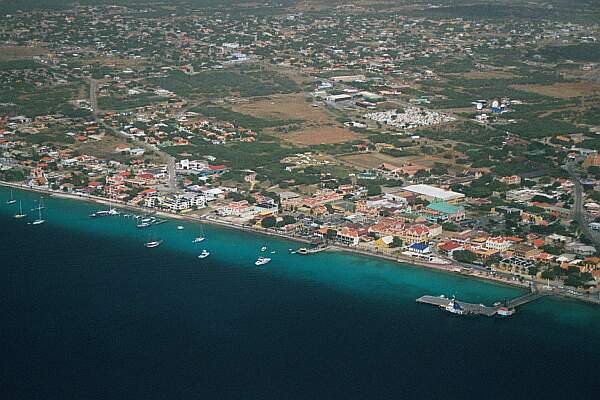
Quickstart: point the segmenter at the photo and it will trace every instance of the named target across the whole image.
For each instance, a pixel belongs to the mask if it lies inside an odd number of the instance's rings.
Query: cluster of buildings
[[[455,118],[438,112],[415,107],[408,107],[400,112],[397,110],[390,110],[386,111],[369,113],[365,115],[365,117],[374,121],[402,129],[413,129],[418,127],[434,125],[455,121]]]

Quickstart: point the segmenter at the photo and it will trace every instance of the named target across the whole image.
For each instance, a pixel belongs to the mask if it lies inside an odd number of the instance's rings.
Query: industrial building
[[[445,202],[449,204],[455,204],[459,202],[466,197],[464,194],[446,190],[434,186],[423,184],[419,184],[415,185],[410,185],[403,188],[403,190],[413,193],[421,197],[430,202]]]

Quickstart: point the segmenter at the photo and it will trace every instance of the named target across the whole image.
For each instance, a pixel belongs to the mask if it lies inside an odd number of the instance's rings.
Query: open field
[[[116,145],[127,143],[123,140],[107,134],[99,141],[95,141],[91,140],[87,142],[78,145],[77,150],[82,154],[92,155],[96,157],[107,158],[123,162],[137,158],[117,153],[115,151]],[[160,162],[160,157],[156,154],[152,154],[146,153],[142,158],[147,162]]]
[[[445,160],[429,156],[426,157],[422,156],[417,156],[395,157],[381,153],[375,152],[370,153],[366,153],[346,155],[339,157],[340,161],[359,168],[367,169],[379,167],[382,163],[389,163],[399,167],[403,165],[418,165],[424,167],[432,167],[435,162],[443,162],[448,163],[448,160]]]
[[[555,83],[551,85],[513,85],[512,87],[515,89],[531,92],[542,95],[565,99],[582,96],[588,96],[598,92],[600,92],[600,84],[594,84],[586,82],[578,82],[574,83]]]
[[[455,74],[447,74],[453,76],[459,76],[468,79],[489,79],[493,78],[502,79],[518,78],[519,76],[509,72],[503,71],[470,71],[465,73]]]
[[[302,94],[290,94],[284,95],[271,96],[268,98],[250,102],[237,104],[232,107],[234,111],[259,117],[264,118],[288,120],[291,119],[300,119],[312,124],[333,123],[334,119],[320,107],[313,107],[307,102]]]
[[[287,134],[283,134],[277,135],[280,137],[295,144],[302,145],[332,144],[337,143],[341,143],[360,139],[359,135],[347,129],[334,126],[322,126],[318,127],[312,127],[304,129]]]
[[[14,60],[25,59],[30,58],[34,56],[47,54],[49,52],[43,48],[37,47],[13,46],[2,46],[0,49],[0,61],[9,61]]]
[[[321,107],[312,107],[311,103],[307,102],[302,94],[291,94],[271,96],[265,99],[236,104],[231,107],[234,111],[260,118],[275,120],[291,120],[300,121],[300,129],[289,133],[280,133],[272,129],[268,131],[280,138],[299,145],[334,144],[360,139],[359,135],[345,128],[339,127],[334,117]]]

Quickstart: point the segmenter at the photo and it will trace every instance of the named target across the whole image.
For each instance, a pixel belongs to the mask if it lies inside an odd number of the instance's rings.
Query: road
[[[565,168],[569,174],[575,186],[574,197],[574,203],[572,208],[573,216],[578,223],[580,229],[584,236],[589,239],[597,250],[600,249],[600,232],[593,231],[589,226],[589,223],[593,221],[588,217],[583,207],[583,188],[580,182],[580,177],[571,164],[566,164]]]
[[[145,142],[136,140],[136,144],[143,148],[148,152],[154,152],[159,155],[161,159],[166,165],[168,176],[168,191],[172,193],[177,192],[177,182],[176,169],[175,167],[176,161],[174,157],[156,147]],[[120,137],[126,140],[132,139],[133,138],[121,132],[106,124],[102,118],[103,112],[98,106],[97,97],[98,83],[96,79],[89,77],[89,101],[91,106],[95,121],[117,137]]]

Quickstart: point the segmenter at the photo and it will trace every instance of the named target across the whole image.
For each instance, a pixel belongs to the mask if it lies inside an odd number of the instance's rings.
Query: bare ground
[[[576,82],[574,83],[555,83],[551,85],[513,85],[512,87],[516,89],[536,93],[542,95],[564,99],[582,96],[588,96],[600,92],[600,84],[595,84],[587,82]]]

